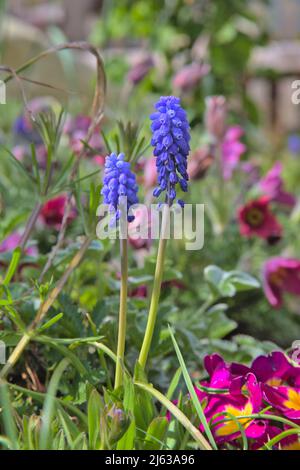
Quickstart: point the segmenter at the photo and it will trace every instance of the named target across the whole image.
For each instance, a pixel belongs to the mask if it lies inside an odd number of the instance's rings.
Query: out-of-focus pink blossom
[[[190,180],[196,180],[201,178],[204,176],[214,160],[213,152],[209,146],[205,146],[192,152],[188,160],[188,165],[187,170]]]
[[[176,74],[173,79],[173,87],[182,91],[187,91],[192,89],[196,87],[204,76],[208,75],[210,71],[210,66],[207,64],[200,64],[195,62],[185,66],[180,70]]]
[[[22,238],[21,234],[18,231],[14,231],[6,238],[1,242],[0,247],[0,253],[8,252],[12,251],[19,246]],[[26,248],[25,253],[30,256],[37,256],[37,248],[34,246],[28,246],[30,247]]]
[[[152,157],[145,160],[143,171],[143,184],[147,190],[148,189],[153,188],[157,183],[157,176],[156,161],[156,157]]]
[[[244,132],[240,126],[233,126],[227,130],[221,145],[222,158],[223,174],[224,179],[227,180],[231,178],[234,170],[239,163],[241,155],[246,151],[246,147],[240,140]]]
[[[257,236],[271,242],[280,239],[282,232],[282,227],[270,210],[269,203],[269,199],[264,196],[260,198],[249,202],[238,210],[238,216],[240,227],[240,234],[246,237]]]
[[[206,130],[213,136],[215,140],[220,141],[222,140],[224,136],[226,131],[227,109],[226,99],[222,96],[211,96],[206,98],[205,102],[206,104],[205,118],[205,122]]]
[[[273,201],[289,206],[293,207],[296,203],[296,199],[293,194],[289,193],[285,191],[283,186],[282,171],[282,166],[281,162],[277,161],[271,169],[266,175],[259,183],[259,187],[261,191],[265,194]]]
[[[147,55],[142,54],[137,56],[134,60],[130,70],[129,71],[127,75],[127,77],[128,81],[132,83],[134,85],[136,85],[142,81],[148,74],[150,70],[154,67],[154,63],[153,58],[152,56],[147,54]]]
[[[60,228],[63,218],[65,207],[66,199],[66,195],[61,195],[50,200],[45,203],[41,210],[40,217],[44,224],[50,227],[53,227],[58,230]],[[72,208],[71,212],[67,221],[70,222],[76,217],[76,212],[75,208]]]
[[[129,292],[129,297],[142,298],[146,298],[148,293],[148,289],[146,285],[142,285],[130,291]]]
[[[87,134],[92,121],[89,116],[79,115],[74,118],[69,118],[66,123],[64,127],[64,133],[68,135],[70,141],[70,145],[74,153],[79,154],[84,147],[84,143],[87,138]],[[89,147],[96,151],[103,151],[103,141],[99,129],[95,129],[95,131],[92,135],[88,143]],[[88,149],[86,153],[89,153]]]
[[[268,301],[275,308],[282,306],[282,299],[284,292],[299,296],[300,296],[300,260],[291,258],[275,257],[266,261],[263,267],[263,283],[264,291]]]
[[[105,156],[103,155],[97,155],[93,157],[93,162],[98,165],[100,166],[104,166],[105,162]]]
[[[135,217],[133,221],[129,223],[128,228],[129,242],[131,246],[137,250],[144,248],[149,248],[151,241],[151,237],[150,212],[144,208],[138,209],[134,211],[134,217]]]
[[[241,162],[240,167],[241,171],[247,175],[247,185],[250,187],[254,186],[259,180],[260,176],[260,170],[258,165],[250,161],[244,161],[246,162]]]
[[[13,154],[17,160],[24,162],[25,167],[27,163],[31,168],[32,163],[31,150],[30,146],[26,144],[22,145],[22,144],[14,147],[12,151]],[[47,152],[46,147],[42,144],[36,144],[35,147],[35,152],[37,161],[40,168],[45,169],[46,167],[47,156]]]

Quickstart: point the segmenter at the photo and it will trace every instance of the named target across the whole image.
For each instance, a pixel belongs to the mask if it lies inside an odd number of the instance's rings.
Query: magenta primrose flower
[[[284,425],[272,419],[265,419],[250,415],[266,413],[265,408],[269,407],[267,413],[271,416],[283,415],[288,419],[298,423],[300,419],[300,366],[294,363],[283,353],[278,350],[268,355],[263,355],[256,358],[249,367],[238,363],[226,363],[222,357],[217,354],[206,356],[204,360],[204,366],[208,374],[208,378],[202,381],[195,389],[219,448],[226,448],[227,444],[240,449],[242,445],[241,434],[241,426],[247,439],[250,450],[259,449],[271,439],[286,430],[290,429],[289,425]],[[280,441],[274,448],[289,450],[299,449],[300,443],[297,435],[293,435]],[[201,424],[199,430],[204,431]]]
[[[274,387],[264,384],[262,387],[265,400],[277,410],[281,412],[287,418],[291,420],[300,423],[300,388],[295,388],[284,386]]]
[[[244,133],[243,129],[239,126],[233,126],[227,130],[222,143],[221,148],[222,154],[223,176],[225,180],[229,180],[232,176],[234,170],[238,165],[240,161],[241,155],[246,151],[246,147],[240,140]]]
[[[281,204],[293,207],[296,203],[296,199],[293,194],[289,193],[285,191],[283,186],[282,171],[282,162],[277,161],[271,169],[266,175],[259,183],[259,187],[262,192],[269,197],[271,201],[277,202]]]
[[[282,305],[282,299],[284,292],[299,296],[300,296],[300,260],[291,258],[275,257],[266,261],[263,267],[262,275],[263,277],[263,288],[268,301],[273,307],[278,308]]]

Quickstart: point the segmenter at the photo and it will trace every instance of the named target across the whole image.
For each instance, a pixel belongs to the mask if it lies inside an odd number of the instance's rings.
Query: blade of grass
[[[295,434],[299,434],[300,436],[300,428],[298,429],[291,429],[284,431],[278,435],[276,436],[265,444],[258,450],[272,450],[273,446],[285,438],[287,438],[287,437]]]
[[[182,412],[179,408],[166,398],[162,393],[157,390],[151,385],[145,383],[135,382],[135,385],[144,390],[148,392],[164,406],[182,425],[190,434],[198,444],[202,450],[212,450],[211,446],[206,439],[194,425],[190,421]]]
[[[41,428],[39,444],[39,448],[42,450],[48,449],[50,444],[50,436],[52,420],[54,416],[55,406],[55,400],[58,387],[60,379],[70,362],[69,360],[65,358],[59,364],[55,370],[50,381],[43,409],[42,418],[42,424]]]
[[[11,405],[10,395],[7,384],[4,380],[0,380],[0,402],[2,410],[3,423],[5,431],[7,437],[10,441],[13,449],[19,449],[17,428],[13,414],[12,403]]]
[[[3,285],[8,286],[12,278],[13,277],[18,266],[21,255],[21,250],[20,248],[16,248],[13,252],[11,261],[10,262],[6,275],[3,282]]]
[[[194,386],[190,377],[187,369],[182,355],[171,328],[169,326],[169,330],[172,340],[176,353],[183,375],[186,385],[199,418],[203,426],[210,443],[213,449],[217,451],[217,446],[212,433],[210,429],[208,424],[200,402],[195,391]]]

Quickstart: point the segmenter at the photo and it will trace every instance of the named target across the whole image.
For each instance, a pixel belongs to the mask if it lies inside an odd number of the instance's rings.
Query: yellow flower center
[[[245,429],[250,425],[252,420],[248,418],[239,418],[236,420],[231,420],[222,424],[217,430],[216,433],[219,436],[225,436],[233,434],[240,431],[239,424]],[[252,407],[251,403],[247,403],[245,407],[242,409],[237,408],[231,405],[227,405],[224,410],[229,414],[235,417],[242,416],[246,416],[250,415],[253,411],[253,407]]]
[[[283,404],[287,408],[295,410],[300,411],[300,393],[293,389],[289,389],[288,392],[288,400],[285,400]]]
[[[282,380],[279,378],[274,377],[274,378],[269,379],[267,382],[268,385],[273,386],[280,386],[282,384]]]
[[[300,442],[298,441],[293,443],[292,443],[282,447],[282,450],[288,450],[286,451],[296,450],[300,450]]]

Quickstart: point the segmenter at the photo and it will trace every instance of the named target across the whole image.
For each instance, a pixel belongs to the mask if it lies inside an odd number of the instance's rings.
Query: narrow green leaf
[[[185,382],[193,403],[199,418],[205,430],[207,436],[213,449],[217,450],[217,446],[215,442],[214,438],[208,424],[200,402],[198,398],[193,384],[188,372],[182,355],[173,333],[171,328],[169,326],[169,330],[172,340],[181,368]]]
[[[88,404],[88,422],[89,442],[89,446],[90,450],[98,450],[100,443],[100,424],[101,412],[103,411],[103,407],[100,395],[99,394],[96,389],[93,389],[89,397]]]
[[[6,274],[4,279],[3,284],[7,286],[10,282],[14,275],[18,266],[21,255],[21,249],[18,247],[14,249],[10,263]]]
[[[70,362],[69,360],[65,358],[59,364],[55,370],[51,378],[48,389],[46,397],[44,404],[42,415],[42,423],[39,442],[39,449],[43,450],[51,448],[51,444],[50,440],[52,420],[54,416],[55,408],[55,401],[57,390],[61,377],[65,370],[68,366]]]
[[[143,383],[135,382],[136,386],[148,392],[166,408],[182,425],[190,434],[194,439],[202,450],[212,450],[211,446],[205,438],[200,432],[182,412],[180,409],[169,400],[160,392],[151,385]]]
[[[0,415],[2,418],[3,424],[5,431],[7,437],[11,443],[13,449],[19,449],[17,429],[15,421],[13,414],[13,410],[10,398],[10,394],[7,385],[5,381],[1,380],[0,383],[0,402],[2,410]]]
[[[166,434],[169,424],[169,423],[166,417],[156,417],[149,425],[145,439],[144,450],[158,450],[162,448],[163,442],[162,442]]]
[[[60,313],[48,321],[39,328],[39,332],[41,332],[49,328],[56,323],[63,317],[63,313]]]

